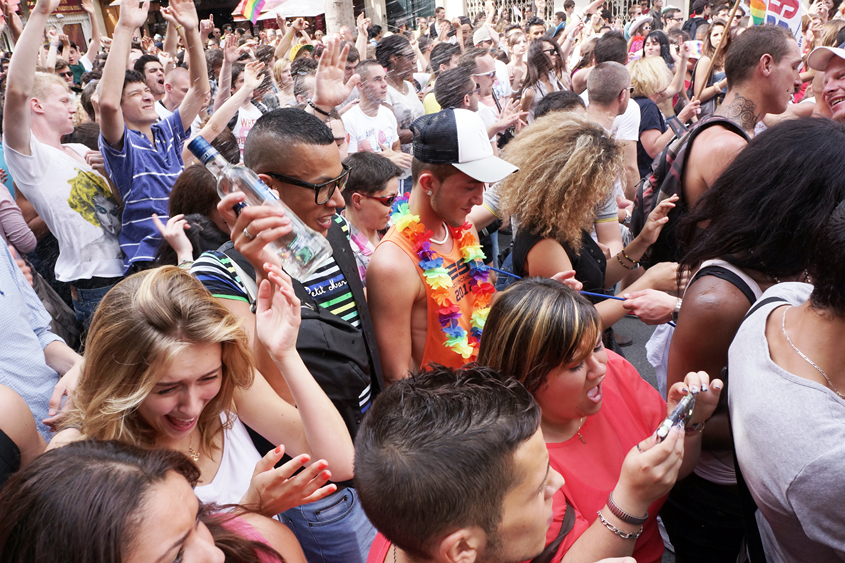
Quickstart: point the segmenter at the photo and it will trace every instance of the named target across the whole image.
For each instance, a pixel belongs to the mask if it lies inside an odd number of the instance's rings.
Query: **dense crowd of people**
[[[150,1],[122,0],[111,38],[101,31],[91,0],[80,1],[92,24],[89,44],[78,46],[48,21],[60,0],[37,0],[23,21],[10,0],[0,4],[15,50],[1,59],[3,179],[0,191],[0,316],[6,336],[0,351],[0,561],[394,563],[659,562],[668,548],[679,563],[832,561],[845,558],[841,461],[845,392],[840,339],[845,330],[845,23],[839,0],[817,0],[805,15],[799,40],[784,26],[754,25],[748,5],[696,0],[689,15],[661,0],[642,0],[618,16],[604,0],[579,8],[570,0],[547,22],[532,4],[519,11],[488,4],[472,17],[436,11],[388,31],[362,14],[334,34],[279,17],[263,29],[201,20],[193,0],[172,0],[159,12],[168,27],[163,38],[151,26]],[[658,382],[653,387],[624,356],[631,339],[613,328],[625,315],[655,327],[646,348]]]

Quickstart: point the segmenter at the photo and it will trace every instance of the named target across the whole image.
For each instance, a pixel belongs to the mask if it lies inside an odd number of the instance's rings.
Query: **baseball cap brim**
[[[515,166],[496,156],[488,156],[488,157],[464,163],[452,163],[455,168],[479,182],[492,183],[500,181],[519,169]]]
[[[825,71],[831,59],[835,56],[845,60],[845,50],[840,46],[839,48],[833,47],[816,47],[811,53],[808,58],[808,66],[815,70],[823,72]]]

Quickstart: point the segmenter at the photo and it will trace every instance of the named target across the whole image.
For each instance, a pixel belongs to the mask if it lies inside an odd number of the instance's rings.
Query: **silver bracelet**
[[[639,531],[635,533],[628,533],[621,530],[616,527],[611,523],[605,519],[600,509],[597,514],[601,522],[605,527],[616,535],[623,539],[630,539],[637,540],[643,532],[643,526],[639,526]]]

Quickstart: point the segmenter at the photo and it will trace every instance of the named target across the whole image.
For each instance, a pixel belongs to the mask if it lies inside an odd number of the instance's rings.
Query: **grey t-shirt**
[[[742,324],[729,350],[729,405],[738,460],[745,479],[759,509],[757,518],[767,558],[771,563],[790,562],[814,563],[845,560],[845,436],[845,402],[827,387],[789,373],[772,361],[765,335],[766,320],[774,309],[783,306],[784,302],[774,302],[761,307]],[[778,295],[796,306],[807,301],[813,286],[801,283],[782,283],[770,288],[760,299]],[[774,313],[779,326],[782,309]]]

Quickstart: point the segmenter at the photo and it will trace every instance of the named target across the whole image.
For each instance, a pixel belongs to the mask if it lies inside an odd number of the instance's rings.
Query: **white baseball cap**
[[[492,41],[492,38],[486,26],[482,26],[474,32],[473,37],[473,44],[476,46],[485,41]]]
[[[500,181],[518,170],[517,167],[494,155],[484,123],[476,113],[465,109],[446,108],[436,113],[423,116],[413,122],[411,128],[414,134],[413,149],[414,157],[420,161],[432,164],[452,164],[455,168],[480,182],[491,183]]]
[[[830,61],[834,56],[845,59],[845,43],[844,43],[838,47],[818,47],[813,50],[809,56],[807,61],[810,68],[819,71],[824,72]]]

